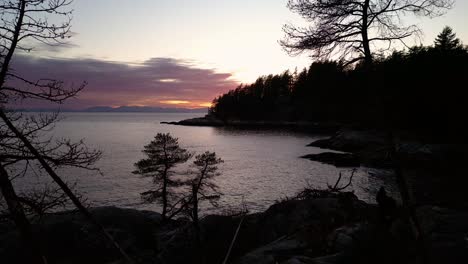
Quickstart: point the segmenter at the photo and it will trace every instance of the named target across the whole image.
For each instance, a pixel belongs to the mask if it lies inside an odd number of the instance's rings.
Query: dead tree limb
[[[8,118],[3,110],[4,109],[0,109],[0,117],[5,123],[12,132],[20,139],[30,152],[39,162],[44,169],[51,177],[61,188],[67,195],[80,212],[94,225],[98,228],[103,235],[110,241],[113,246],[124,258],[128,263],[134,263],[127,254],[113,238],[95,218],[91,214],[75,195],[67,185],[55,172],[33,145],[29,141],[14,125]]]

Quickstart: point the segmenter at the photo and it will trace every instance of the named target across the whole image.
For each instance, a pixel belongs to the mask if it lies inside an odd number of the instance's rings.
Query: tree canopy
[[[297,54],[308,50],[314,59],[338,59],[349,65],[358,61],[364,61],[369,65],[373,60],[374,54],[378,49],[381,53],[391,50],[396,43],[401,43],[406,46],[406,42],[409,37],[418,37],[422,34],[417,24],[405,25],[402,21],[404,16],[411,14],[419,16],[434,17],[442,14],[452,6],[453,0],[288,0],[288,8],[305,19],[311,25],[305,26],[295,26],[291,24],[284,25],[285,38],[279,43],[291,54]]]

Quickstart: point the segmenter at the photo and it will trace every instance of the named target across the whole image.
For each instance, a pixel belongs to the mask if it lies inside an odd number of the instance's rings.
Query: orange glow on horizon
[[[201,103],[197,106],[202,107],[211,107],[212,105],[212,103],[208,102],[204,102],[206,103]]]
[[[167,105],[181,105],[186,108],[193,109],[203,107],[207,107],[207,108],[212,106],[212,103],[210,102],[196,101],[178,100],[162,100],[164,101],[159,101],[159,103]]]
[[[162,100],[164,101],[159,101],[160,103],[165,104],[178,105],[183,104],[187,104],[191,103],[189,101],[181,100]]]
[[[191,101],[191,100],[176,99],[166,100],[151,99],[147,98],[147,99],[130,102],[129,102],[125,105],[129,106],[150,107],[179,107],[188,109],[207,108],[211,107],[212,103],[211,102],[195,100]]]

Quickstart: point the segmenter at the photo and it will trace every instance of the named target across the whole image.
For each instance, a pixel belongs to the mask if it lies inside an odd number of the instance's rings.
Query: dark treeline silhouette
[[[450,28],[446,27],[438,36],[433,46],[417,46],[405,51],[399,51],[383,58],[376,58],[371,73],[362,64],[351,67],[344,67],[341,63],[333,61],[314,62],[308,69],[292,73],[286,71],[281,74],[260,77],[252,84],[242,85],[215,99],[209,113],[223,120],[269,120],[292,121],[336,122],[372,126],[378,126],[382,123],[390,121],[395,128],[426,131],[430,129],[431,136],[443,135],[448,132],[462,135],[462,126],[466,118],[464,107],[468,101],[468,97],[464,89],[468,80],[468,49],[462,45]]]

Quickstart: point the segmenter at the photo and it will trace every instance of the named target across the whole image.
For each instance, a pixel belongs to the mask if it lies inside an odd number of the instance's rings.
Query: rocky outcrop
[[[323,152],[325,153],[313,154],[309,154],[301,157],[301,158],[305,158],[310,160],[333,165],[337,167],[359,167],[361,163],[359,157],[357,157],[357,155],[350,153],[343,153],[327,152]]]
[[[343,162],[344,164],[349,163],[354,166],[364,165],[374,167],[387,167],[391,166],[391,162],[388,157],[389,149],[383,133],[372,131],[361,131],[345,129],[342,129],[329,138],[321,139],[313,142],[308,145],[309,146],[344,152],[347,152],[341,155],[337,154],[323,154],[323,157],[319,156],[313,156],[314,160],[321,162],[338,166]]]
[[[190,126],[224,126],[225,122],[216,118],[210,116],[207,116],[203,117],[188,119],[176,122],[161,122],[161,123],[177,125]]]
[[[359,160],[361,164],[372,167],[382,167],[384,168],[393,166],[390,155],[391,149],[387,135],[383,132],[378,131],[342,129],[329,138],[318,140],[313,142],[308,145],[309,146],[351,153],[355,161]],[[399,139],[396,143],[396,147],[399,160],[402,166],[416,168],[430,165],[433,166],[437,165],[443,166],[463,160],[467,161],[468,153],[468,145],[452,144],[428,143],[398,137]],[[339,164],[342,159],[351,158],[351,154],[347,155],[327,154],[323,156],[311,156],[315,160],[330,164]]]
[[[381,132],[373,131],[368,131],[345,129],[341,129],[330,138],[318,140],[308,145],[311,146],[328,149],[347,152],[358,152],[363,151],[367,149],[375,149],[386,145],[386,141],[385,134]]]

